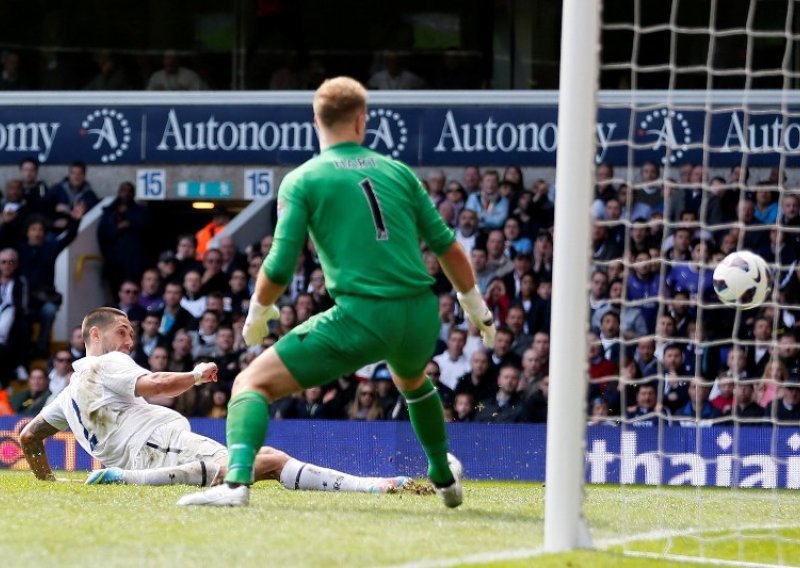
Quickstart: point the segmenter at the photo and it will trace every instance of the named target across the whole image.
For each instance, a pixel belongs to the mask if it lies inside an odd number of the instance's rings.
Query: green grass
[[[623,556],[624,549],[771,563],[800,563],[800,495],[790,491],[736,491],[717,489],[668,488],[657,491],[644,487],[587,486],[585,511],[596,543],[609,549],[602,551],[586,551],[562,555],[531,556],[543,543],[543,491],[542,484],[467,482],[464,507],[446,511],[435,497],[405,494],[391,495],[330,494],[288,491],[273,482],[256,485],[249,509],[213,509],[177,508],[173,503],[192,488],[182,487],[83,486],[77,483],[41,483],[28,473],[3,471],[0,475],[0,554],[3,566],[199,566],[380,566],[410,564],[439,565],[457,558],[462,566],[576,566],[676,566],[675,559],[656,561]],[[613,540],[663,528],[686,532],[702,526],[707,532],[613,545]],[[784,528],[774,534],[766,525],[772,519]],[[727,529],[738,526],[753,527],[741,534]],[[83,479],[83,474],[71,474],[72,479]]]

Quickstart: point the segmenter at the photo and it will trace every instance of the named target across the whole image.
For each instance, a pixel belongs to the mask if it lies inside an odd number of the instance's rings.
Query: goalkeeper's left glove
[[[480,330],[482,341],[487,348],[493,349],[496,331],[492,315],[478,289],[476,285],[474,288],[465,293],[458,292],[457,297],[459,302],[470,321]]]
[[[269,333],[268,325],[270,320],[277,320],[280,315],[279,310],[272,304],[265,306],[259,303],[254,293],[250,300],[248,312],[242,331],[245,342],[248,346],[253,346],[261,344],[263,340]]]

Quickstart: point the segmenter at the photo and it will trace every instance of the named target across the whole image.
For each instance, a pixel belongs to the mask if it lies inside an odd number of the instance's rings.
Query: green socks
[[[226,428],[227,442],[229,453],[228,471],[225,477],[225,482],[250,485],[254,482],[253,473],[253,468],[256,455],[262,446],[267,430],[269,418],[269,404],[266,398],[256,391],[245,391],[234,396],[229,403]]]
[[[415,433],[429,461],[428,476],[434,484],[442,486],[452,483],[453,477],[447,462],[447,439],[443,407],[437,391],[430,379],[427,379],[423,385],[414,391],[402,392],[407,401],[411,423]]]

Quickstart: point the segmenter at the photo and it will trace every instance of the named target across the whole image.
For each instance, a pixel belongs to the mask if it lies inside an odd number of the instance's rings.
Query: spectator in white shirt
[[[440,382],[454,390],[459,378],[470,370],[470,362],[468,357],[464,353],[464,347],[466,343],[467,334],[464,330],[456,328],[451,328],[448,335],[446,351],[434,357],[434,361],[439,365],[440,371]]]

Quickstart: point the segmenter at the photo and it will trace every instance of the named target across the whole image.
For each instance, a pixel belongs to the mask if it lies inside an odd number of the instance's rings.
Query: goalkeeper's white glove
[[[476,285],[474,288],[465,293],[458,292],[457,297],[460,304],[469,319],[480,331],[481,337],[484,344],[488,349],[493,349],[496,331],[492,315]]]
[[[265,306],[259,303],[255,295],[253,295],[250,300],[248,312],[242,331],[245,342],[248,346],[253,346],[261,344],[263,340],[269,333],[268,325],[269,321],[279,319],[280,313],[274,304]]]

